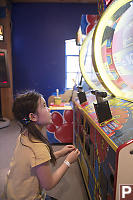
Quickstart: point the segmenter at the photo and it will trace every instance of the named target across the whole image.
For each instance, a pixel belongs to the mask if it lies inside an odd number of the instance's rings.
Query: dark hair
[[[18,121],[23,125],[23,129],[21,130],[24,130],[24,128],[27,128],[28,132],[28,137],[31,142],[33,142],[31,138],[32,135],[34,138],[39,140],[48,146],[50,151],[51,158],[50,162],[53,164],[57,163],[56,162],[56,159],[54,154],[53,151],[52,147],[49,142],[43,135],[40,131],[36,126],[34,122],[32,121],[30,121],[29,116],[30,113],[35,113],[37,112],[38,102],[38,100],[43,96],[39,93],[34,91],[28,91],[22,94],[18,94],[14,102],[12,110],[15,118]]]

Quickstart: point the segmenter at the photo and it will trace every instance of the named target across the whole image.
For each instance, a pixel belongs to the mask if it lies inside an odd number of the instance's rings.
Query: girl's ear
[[[29,119],[32,121],[36,122],[38,118],[36,114],[32,113],[29,114]]]

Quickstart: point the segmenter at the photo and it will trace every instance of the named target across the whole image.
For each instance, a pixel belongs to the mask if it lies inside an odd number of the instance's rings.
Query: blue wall
[[[46,99],[58,88],[62,92],[65,88],[65,40],[75,38],[80,24],[80,19],[82,14],[97,14],[97,4],[74,4],[66,3],[68,4],[60,3],[35,3],[31,4],[12,4],[12,44],[13,66],[13,81],[14,95],[16,92],[20,92],[26,89],[35,89],[43,94]]]

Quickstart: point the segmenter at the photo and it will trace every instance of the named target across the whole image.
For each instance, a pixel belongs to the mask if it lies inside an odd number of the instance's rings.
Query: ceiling
[[[39,2],[46,3],[97,3],[97,0],[11,0],[11,2],[16,3],[41,3]]]

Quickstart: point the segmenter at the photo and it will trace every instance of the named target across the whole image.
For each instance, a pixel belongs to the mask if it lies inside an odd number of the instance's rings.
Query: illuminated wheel
[[[108,91],[115,96],[124,99],[129,100],[133,100],[133,84],[132,80],[133,74],[133,63],[132,59],[133,51],[133,38],[132,34],[133,30],[133,1],[129,0],[115,0],[104,12],[99,21],[93,35],[93,54],[92,52],[93,60],[93,64],[99,80]]]

